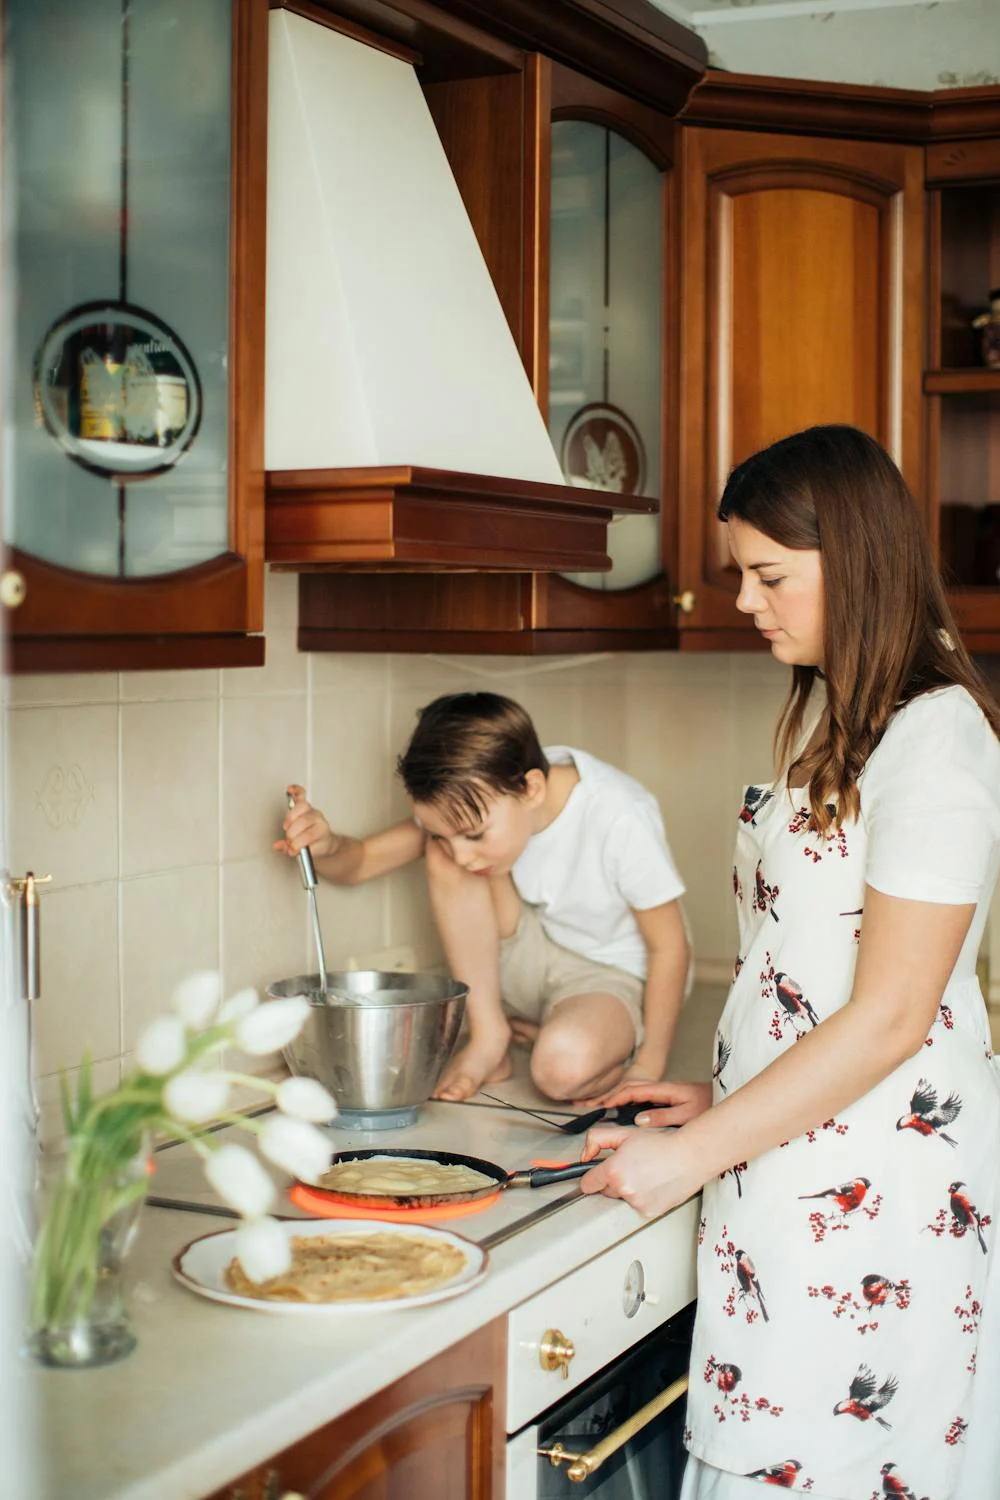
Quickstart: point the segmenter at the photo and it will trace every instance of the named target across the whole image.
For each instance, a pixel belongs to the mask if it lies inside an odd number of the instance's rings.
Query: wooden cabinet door
[[[679,589],[693,595],[680,622],[682,647],[742,645],[753,630],[734,610],[737,576],[730,562],[724,527],[714,515],[730,468],[772,441],[816,423],[849,423],[872,433],[893,455],[918,499],[922,497],[920,417],[923,238],[922,153],[920,147],[686,127],[682,153],[680,524]]]
[[[112,9],[66,11],[20,2],[10,7],[11,81],[3,107],[15,141],[7,164],[12,205],[11,275],[18,278],[17,308],[7,327],[4,392],[8,418],[5,541],[27,591],[9,620],[11,666],[16,671],[83,671],[157,667],[235,666],[263,661],[263,318],[268,0],[212,0],[196,10],[166,3],[121,16]],[[94,126],[93,99],[101,99],[101,128]]]
[[[500,1500],[504,1493],[506,1344],[503,1319],[481,1330],[213,1496],[211,1500],[280,1500],[289,1493],[315,1500]]]

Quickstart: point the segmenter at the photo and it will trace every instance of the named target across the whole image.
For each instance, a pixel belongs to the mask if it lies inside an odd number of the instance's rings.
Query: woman
[[[712,1084],[644,1084],[618,1093],[664,1104],[641,1120],[684,1127],[674,1132],[598,1127],[588,1135],[586,1155],[617,1147],[583,1179],[583,1188],[622,1197],[648,1215],[664,1212],[704,1186],[684,1500],[751,1500],[761,1483],[843,1500],[996,1495],[1000,1484],[1000,1259],[994,1251],[1000,1207],[1000,1082],[974,966],[1000,861],[1000,711],[957,638],[915,506],[897,470],[878,443],[851,427],[818,427],[778,442],[732,472],[719,508],[742,580],[737,602],[794,674],[776,740],[779,780],[749,787],[739,815],[734,882],[741,934],[736,974],[717,1034]]]

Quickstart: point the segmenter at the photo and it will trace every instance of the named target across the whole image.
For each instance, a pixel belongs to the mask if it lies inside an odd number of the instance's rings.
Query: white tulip
[[[191,1068],[183,1070],[170,1079],[164,1087],[163,1098],[169,1113],[178,1120],[201,1123],[218,1117],[226,1107],[230,1086],[228,1076],[222,1072]]]
[[[297,1036],[309,1015],[311,1007],[308,1001],[300,997],[272,1000],[255,1008],[251,1013],[239,1021],[236,1027],[236,1041],[243,1050],[254,1055],[266,1055],[280,1050]]]
[[[256,1219],[267,1213],[277,1195],[274,1183],[258,1159],[246,1148],[237,1144],[226,1144],[212,1151],[205,1165],[205,1175],[224,1202],[247,1218]]]
[[[286,1272],[293,1262],[289,1238],[276,1220],[266,1217],[247,1220],[236,1233],[236,1256],[248,1278],[256,1284]]]
[[[286,1079],[279,1085],[276,1095],[277,1106],[286,1115],[317,1124],[325,1124],[336,1116],[337,1108],[333,1097],[319,1082],[311,1078],[297,1076]]]
[[[187,1041],[184,1027],[179,1017],[167,1015],[154,1020],[142,1033],[137,1042],[135,1055],[141,1069],[150,1075],[161,1076],[170,1073],[184,1061],[187,1053]]]
[[[219,1023],[226,1024],[237,1022],[257,1008],[260,1002],[257,992],[250,986],[237,992],[222,1003],[218,1017]]]
[[[259,1135],[259,1148],[262,1154],[275,1164],[301,1180],[313,1183],[329,1168],[332,1154],[329,1140],[317,1129],[307,1122],[277,1114],[265,1124]]]
[[[221,997],[221,977],[216,971],[200,971],[191,975],[176,987],[171,998],[171,1004],[187,1027],[194,1031],[204,1030],[216,1015]]]

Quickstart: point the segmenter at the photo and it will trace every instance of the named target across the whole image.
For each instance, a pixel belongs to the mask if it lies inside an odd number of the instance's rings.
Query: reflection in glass
[[[661,305],[663,182],[661,171],[633,144],[608,128],[583,121],[561,120],[552,126],[549,431],[569,484],[660,498],[662,397]],[[660,515],[619,517],[609,531],[612,573],[565,575],[587,587],[610,590],[632,587],[660,573]]]
[[[171,573],[227,552],[229,545],[228,418],[231,0],[5,0],[4,177],[7,197],[6,304],[15,308],[4,349],[3,405],[7,420],[5,491],[8,541],[32,556],[82,572],[130,578]],[[117,313],[74,331],[66,319],[94,304]],[[66,367],[48,338],[61,328]],[[71,369],[89,347],[85,370]]]

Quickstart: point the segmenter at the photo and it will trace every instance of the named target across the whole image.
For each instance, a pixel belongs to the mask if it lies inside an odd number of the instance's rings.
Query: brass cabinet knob
[[[690,590],[686,590],[678,594],[673,596],[673,602],[682,613],[689,614],[693,611],[696,605],[696,596],[694,592]]]
[[[0,605],[10,609],[15,609],[21,604],[26,596],[27,587],[24,575],[14,569],[8,569],[0,573]]]
[[[550,1329],[545,1332],[539,1345],[539,1362],[543,1370],[550,1371],[559,1370],[564,1380],[569,1377],[569,1366],[576,1353],[574,1343],[557,1329]]]

